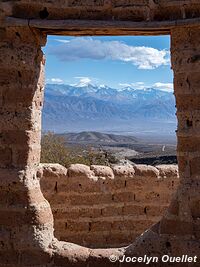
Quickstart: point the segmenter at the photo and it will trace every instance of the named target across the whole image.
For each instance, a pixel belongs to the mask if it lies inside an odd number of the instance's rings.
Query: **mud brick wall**
[[[5,4],[7,8],[7,13],[12,15],[17,18],[38,19],[80,19],[126,20],[139,22],[144,21],[158,21],[180,19],[200,17],[200,5],[199,0],[148,0],[72,0],[33,0],[21,0],[19,1],[2,1],[4,2],[9,2]]]
[[[179,182],[178,175],[177,165],[162,165],[155,167],[145,165],[125,166],[116,166],[112,168],[103,166],[88,166],[76,164],[67,169],[58,164],[44,164],[41,166],[42,170],[41,188],[45,197],[50,203],[54,218],[55,236],[60,239],[71,242],[90,247],[118,247],[127,245],[133,241],[138,236],[151,226],[159,221],[168,206],[172,195],[177,188]]]
[[[200,164],[200,131],[199,114],[200,58],[200,0],[139,0],[135,1],[123,0],[118,1],[108,0],[103,1],[63,0],[2,0],[0,4],[0,267],[7,267],[63,267],[103,267],[118,266],[129,267],[130,263],[111,263],[109,259],[110,254],[118,257],[147,255],[160,257],[164,254],[176,256],[183,255],[198,256],[198,263],[179,263],[175,267],[196,267],[200,260]],[[119,34],[148,35],[171,34],[171,54],[172,68],[174,72],[174,90],[176,98],[178,125],[177,137],[178,141],[177,149],[180,183],[177,190],[161,220],[151,227],[127,247],[112,249],[90,249],[67,242],[57,240],[54,236],[53,219],[51,208],[41,191],[39,180],[42,176],[46,177],[46,169],[41,170],[40,160],[41,115],[43,102],[44,76],[44,69],[45,61],[41,47],[45,45],[47,34],[66,35],[77,35]],[[108,200],[112,203],[117,200],[114,194],[114,200],[110,199],[109,190],[111,181],[117,187],[121,180],[123,175],[117,170],[109,171],[110,175],[104,175],[104,170],[93,166],[93,170],[81,171],[82,178],[90,177],[92,181],[98,177],[106,177],[103,185],[103,179],[99,179],[95,184],[94,189],[107,188]],[[59,181],[73,178],[73,181],[80,180],[80,170],[73,169],[67,171],[63,169],[63,175],[58,174]],[[48,186],[59,194],[60,186],[63,182]],[[81,196],[77,189],[70,189],[71,195]],[[142,179],[141,170],[135,169],[135,175]],[[75,198],[68,198],[69,207],[73,202]],[[129,183],[131,172],[123,183]],[[146,176],[156,179],[156,174],[152,177],[148,172]],[[155,267],[162,267],[164,263],[160,262]],[[116,190],[122,190],[126,187],[119,186]],[[88,229],[95,229],[91,222]],[[143,263],[133,265],[143,267]],[[144,196],[142,191],[137,197]],[[71,241],[76,242],[76,235]],[[52,201],[55,194],[52,190]],[[99,201],[103,198],[99,193]],[[125,198],[129,199],[126,191]]]

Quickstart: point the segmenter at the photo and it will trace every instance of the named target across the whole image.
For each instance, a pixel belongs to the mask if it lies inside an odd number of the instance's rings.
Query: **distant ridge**
[[[109,134],[97,132],[89,131],[83,131],[85,132],[76,133],[72,133],[60,134],[60,136],[64,137],[64,139],[68,142],[81,142],[79,143],[85,142],[90,143],[88,142],[97,143],[114,143],[112,144],[121,143],[137,143],[138,141],[137,137],[119,135],[113,134]]]

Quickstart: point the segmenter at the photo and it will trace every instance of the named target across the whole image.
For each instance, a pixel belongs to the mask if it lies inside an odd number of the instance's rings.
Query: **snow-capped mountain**
[[[164,123],[176,123],[175,110],[175,100],[172,92],[163,91],[152,88],[142,90],[138,90],[130,87],[126,87],[119,90],[104,85],[96,86],[89,83],[84,84],[73,85],[53,84],[46,84],[44,109],[43,114],[43,129],[46,130],[65,131],[86,130],[99,130],[99,128],[112,128],[121,123],[125,127],[145,121],[144,125],[161,122]]]

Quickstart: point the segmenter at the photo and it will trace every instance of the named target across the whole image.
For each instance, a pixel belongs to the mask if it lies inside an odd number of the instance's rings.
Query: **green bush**
[[[93,149],[91,146],[83,147],[79,145],[73,145],[67,144],[64,138],[51,132],[47,132],[49,133],[42,135],[41,146],[41,163],[58,163],[66,167],[68,167],[72,164],[76,163],[90,165],[94,164],[99,165],[109,165],[116,162],[115,158],[112,154],[105,152],[101,150],[98,151]]]

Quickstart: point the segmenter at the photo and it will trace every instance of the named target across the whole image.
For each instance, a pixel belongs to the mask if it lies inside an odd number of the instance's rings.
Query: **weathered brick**
[[[12,166],[12,149],[10,148],[1,148],[0,146],[0,167],[8,167]]]
[[[112,223],[112,219],[111,221],[103,221],[91,222],[90,231],[93,232],[109,231],[110,230],[112,226],[111,227]]]

